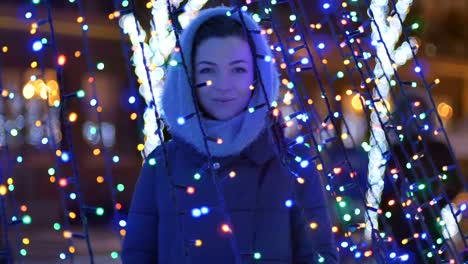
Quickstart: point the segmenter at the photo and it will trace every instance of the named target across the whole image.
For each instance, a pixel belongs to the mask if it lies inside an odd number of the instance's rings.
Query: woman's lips
[[[212,99],[215,101],[225,103],[225,102],[229,102],[235,100],[235,98],[214,98],[216,99]]]

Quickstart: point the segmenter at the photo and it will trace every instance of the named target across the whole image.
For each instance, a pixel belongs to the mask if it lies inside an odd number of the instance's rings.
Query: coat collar
[[[241,154],[246,157],[253,162],[258,165],[262,165],[268,161],[275,157],[276,153],[273,147],[275,145],[266,131],[263,131],[256,140],[245,149]]]

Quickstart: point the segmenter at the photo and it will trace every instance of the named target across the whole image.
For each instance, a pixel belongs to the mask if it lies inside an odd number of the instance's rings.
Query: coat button
[[[220,163],[218,162],[214,162],[213,164],[213,168],[214,170],[218,170],[220,167]]]

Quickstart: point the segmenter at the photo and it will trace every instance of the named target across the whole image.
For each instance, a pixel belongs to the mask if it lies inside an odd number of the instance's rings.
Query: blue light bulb
[[[201,215],[201,210],[197,208],[193,208],[195,209],[192,209],[192,216],[196,218],[200,217]]]
[[[32,49],[36,52],[40,51],[41,49],[42,51],[43,46],[42,42],[38,40],[34,42],[32,46]]]

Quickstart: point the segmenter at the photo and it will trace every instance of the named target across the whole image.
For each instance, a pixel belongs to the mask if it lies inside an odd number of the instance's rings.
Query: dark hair
[[[204,22],[202,24],[197,30],[194,39],[192,47],[192,57],[196,54],[196,50],[201,43],[206,40],[213,37],[226,37],[235,36],[247,41],[247,33],[242,24],[236,20],[225,15],[218,15],[210,18]]]
[[[202,24],[197,30],[195,34],[192,46],[191,62],[192,64],[192,73],[194,73],[195,67],[194,63],[197,50],[200,44],[204,41],[211,38],[222,38],[234,36],[239,38],[248,42],[248,33],[247,31],[240,22],[236,20],[225,15],[218,15],[210,18],[204,22]],[[250,46],[253,58],[254,66],[256,65],[255,60],[254,48]]]

